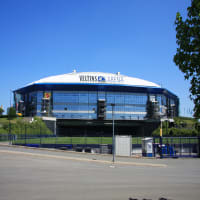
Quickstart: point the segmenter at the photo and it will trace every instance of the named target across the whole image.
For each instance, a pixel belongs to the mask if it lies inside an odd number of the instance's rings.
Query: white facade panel
[[[119,156],[131,156],[132,148],[132,137],[130,136],[122,136],[118,135],[116,136],[115,137],[115,154]]]
[[[37,81],[31,83],[28,85],[39,84],[45,84],[43,83],[50,84],[56,84],[54,83],[63,84],[97,84],[122,85],[136,86],[143,87],[154,87],[159,88],[160,86],[152,82],[151,82],[137,78],[131,77],[126,76],[119,73],[115,74],[110,73],[94,72],[75,72],[71,73],[65,74],[60,75],[52,76],[45,78],[43,78]]]

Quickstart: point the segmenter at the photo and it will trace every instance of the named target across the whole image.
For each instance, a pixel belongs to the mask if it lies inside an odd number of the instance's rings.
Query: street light
[[[160,119],[161,124],[160,129],[160,158],[163,158],[162,149],[162,139],[163,134],[162,130],[163,132],[162,125],[162,119]]]
[[[11,127],[10,116],[9,119],[9,145],[13,144],[12,143],[11,140],[12,142],[11,135]]]
[[[115,104],[113,103],[111,104],[112,108],[112,118],[113,124],[112,122],[113,127],[113,131],[112,142],[112,146],[113,160],[113,164],[115,161],[115,134],[114,130],[115,132],[114,127],[114,108]]]
[[[160,118],[160,124],[161,122],[160,127],[160,149],[161,147],[160,152],[160,158],[163,158],[162,147],[163,141],[163,137],[162,139],[163,135],[163,126],[162,122],[166,121],[166,134],[167,132],[167,123],[168,119],[166,118]]]
[[[11,106],[12,102],[11,103],[12,99],[12,91],[10,88],[10,103],[9,114],[7,115],[11,115],[7,117],[9,117],[9,144],[9,145],[13,144],[11,142],[11,120],[10,122],[11,119],[10,118],[12,117],[11,114],[12,116],[11,112],[10,108],[11,110]]]

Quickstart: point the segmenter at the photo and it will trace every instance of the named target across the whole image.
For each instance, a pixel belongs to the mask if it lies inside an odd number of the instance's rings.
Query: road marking
[[[66,160],[82,161],[89,162],[99,163],[110,164],[114,164],[110,161],[102,160],[96,160],[84,158],[80,158],[65,156],[51,155],[35,153],[24,152],[14,151],[4,150],[0,150],[0,153],[5,153],[17,155],[22,155],[33,156],[37,157],[50,158]],[[142,166],[155,167],[167,167],[167,165],[163,164],[144,163],[132,162],[128,162],[116,161],[115,164],[124,165]]]

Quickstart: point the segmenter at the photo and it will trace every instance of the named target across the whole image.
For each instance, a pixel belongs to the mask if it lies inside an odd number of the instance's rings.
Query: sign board
[[[123,82],[123,77],[121,76],[111,76],[95,75],[81,75],[79,76],[80,82],[85,82],[89,83],[91,82],[102,83],[111,82],[109,83]]]

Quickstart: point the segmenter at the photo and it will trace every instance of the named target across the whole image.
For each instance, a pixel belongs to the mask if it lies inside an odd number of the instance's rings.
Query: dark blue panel
[[[126,92],[145,93],[160,94],[164,94],[169,97],[172,98],[176,98],[178,97],[169,91],[163,88],[140,87],[128,86],[116,85],[90,84],[35,84],[26,87],[15,90],[15,92],[22,94],[23,94],[35,91],[43,91],[47,90],[62,91],[100,91],[119,92]]]

